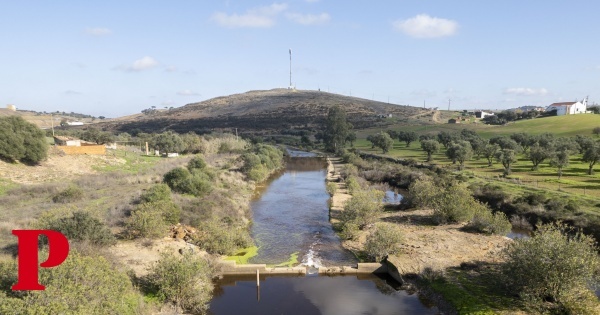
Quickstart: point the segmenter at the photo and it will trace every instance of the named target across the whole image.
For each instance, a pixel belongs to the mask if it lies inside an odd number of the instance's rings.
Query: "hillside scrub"
[[[83,199],[84,195],[83,190],[75,185],[71,185],[65,189],[58,192],[52,196],[52,201],[55,203],[68,203],[76,201]]]
[[[55,230],[60,232],[65,235],[68,239],[72,241],[87,242],[94,245],[103,246],[113,245],[116,243],[116,239],[106,224],[93,216],[89,212],[76,211],[71,216],[55,218],[47,217],[38,221],[37,227],[44,229]]]
[[[26,121],[21,116],[7,116],[5,117],[0,117],[0,158],[13,162],[18,161],[33,164],[37,164],[47,158],[48,146],[44,132],[35,125]]]
[[[392,255],[398,253],[399,251],[398,245],[402,242],[402,234],[395,228],[382,224],[378,224],[375,229],[367,238],[364,247],[365,251],[370,258],[377,262],[387,258],[388,255]]]
[[[165,234],[168,226],[179,223],[181,215],[181,208],[173,200],[171,196],[171,191],[167,185],[163,184],[156,184],[149,189],[140,196],[139,203],[131,212],[131,216],[126,219],[126,224],[129,237],[159,237]]]
[[[518,239],[508,245],[503,254],[506,262],[502,265],[502,271],[504,282],[512,291],[518,293],[529,308],[536,311],[566,314],[597,314],[600,310],[600,304],[592,291],[599,285],[600,259],[596,245],[592,238],[560,224],[541,225],[530,239]]]
[[[161,256],[160,260],[153,265],[148,276],[150,284],[154,287],[158,295],[163,302],[172,303],[176,308],[177,312],[180,310],[194,314],[203,314],[208,308],[208,303],[212,297],[213,284],[211,279],[212,269],[207,261],[203,258],[188,252],[179,257],[164,253]]]
[[[40,280],[47,288],[42,291],[13,291],[9,288],[16,282],[17,270],[16,261],[0,261],[0,313],[5,315],[72,314],[82,315],[95,314],[99,315],[108,314],[149,314],[144,306],[141,295],[137,292],[126,274],[116,269],[103,256],[85,256],[72,249],[67,259],[60,265],[54,268],[40,268]],[[44,253],[40,256],[44,257],[48,252]]]
[[[379,214],[383,212],[383,199],[385,194],[383,192],[373,189],[368,189],[364,190],[355,191],[350,201],[349,199],[344,206],[344,210],[341,214],[340,220],[342,224],[342,228],[348,224],[355,224],[361,230],[372,224],[376,221]]]

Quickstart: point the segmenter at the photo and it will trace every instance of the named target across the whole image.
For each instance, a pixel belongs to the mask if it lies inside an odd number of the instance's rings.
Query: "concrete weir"
[[[303,275],[307,274],[308,267],[304,266],[290,267],[269,267],[265,264],[242,264],[238,265],[235,261],[229,261],[225,260],[220,262],[220,275],[253,275],[258,270],[261,275]],[[318,267],[318,273],[322,275],[342,275],[365,274],[370,274],[374,273],[379,274],[384,274],[389,273],[386,265],[379,263],[359,263],[355,266],[342,266]]]

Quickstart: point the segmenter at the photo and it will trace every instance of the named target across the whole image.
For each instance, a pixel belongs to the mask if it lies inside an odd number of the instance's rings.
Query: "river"
[[[372,275],[348,276],[320,276],[314,273],[319,266],[355,265],[357,261],[353,254],[343,248],[329,221],[328,201],[329,197],[325,190],[326,164],[325,160],[306,153],[291,151],[293,158],[287,159],[286,169],[272,178],[259,192],[251,205],[253,212],[252,235],[259,247],[258,255],[250,259],[252,263],[278,264],[289,260],[292,254],[297,254],[299,263],[307,267],[312,274],[304,277],[267,277],[261,275],[260,287],[256,287],[256,277],[225,277],[216,283],[213,299],[210,304],[210,313],[215,314],[358,314],[437,314],[437,308],[422,301],[415,295],[398,289],[398,284],[390,278]]]

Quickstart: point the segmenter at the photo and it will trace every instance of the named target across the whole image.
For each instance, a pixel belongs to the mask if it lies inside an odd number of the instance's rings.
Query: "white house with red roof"
[[[568,115],[579,114],[583,114],[587,112],[587,102],[588,98],[587,97],[581,101],[570,102],[566,102],[554,103],[548,106],[545,111],[548,112],[556,110],[557,116]]]

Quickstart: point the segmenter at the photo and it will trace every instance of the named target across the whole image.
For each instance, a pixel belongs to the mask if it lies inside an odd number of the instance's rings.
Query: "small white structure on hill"
[[[67,125],[72,126],[79,126],[84,125],[84,123],[79,121],[75,121],[71,122],[67,122]]]
[[[568,102],[554,103],[548,106],[545,111],[548,112],[556,110],[557,116],[568,115],[578,114],[582,114],[586,113],[587,109],[587,102],[588,98],[586,97],[583,101]]]
[[[491,112],[481,111],[476,111],[475,113],[475,117],[481,119],[482,119],[488,116],[492,116],[495,114]]]
[[[16,111],[16,106],[12,104],[7,104],[6,108],[11,111]]]

